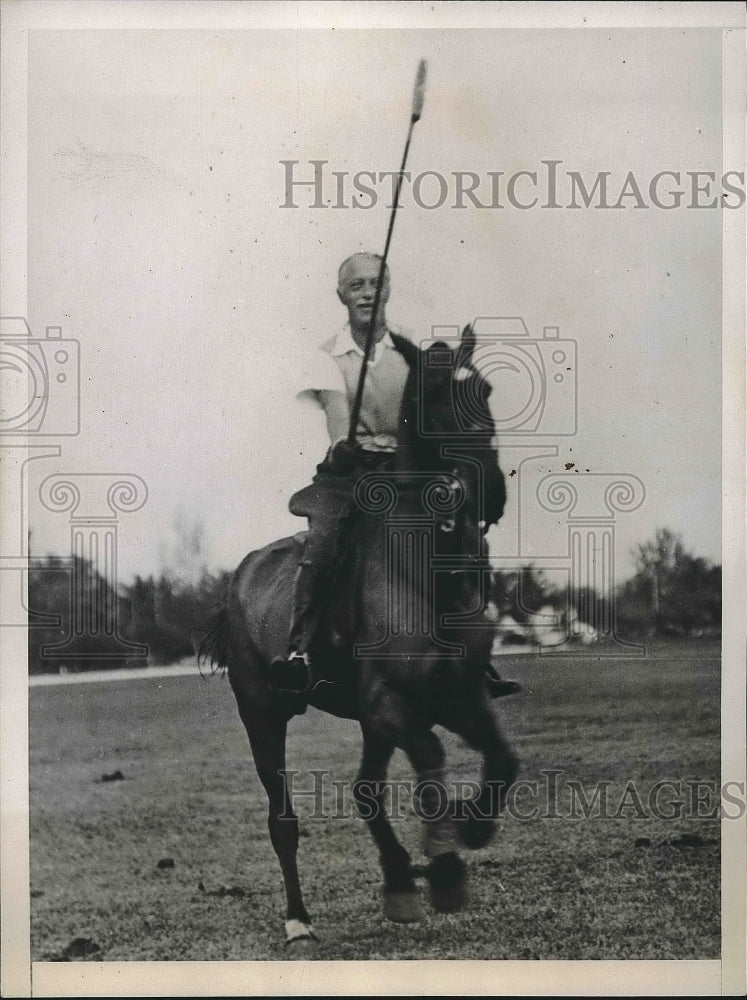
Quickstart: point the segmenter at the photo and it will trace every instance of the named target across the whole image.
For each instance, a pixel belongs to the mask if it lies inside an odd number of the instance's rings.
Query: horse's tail
[[[204,659],[211,664],[211,673],[225,672],[228,666],[229,650],[229,637],[230,625],[227,605],[224,604],[215,616],[209,629],[201,640],[198,651],[198,667]]]

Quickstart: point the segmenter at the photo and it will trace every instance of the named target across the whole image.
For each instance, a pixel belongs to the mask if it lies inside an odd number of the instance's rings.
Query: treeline
[[[550,605],[568,620],[575,619],[593,624],[614,622],[618,636],[633,639],[660,636],[715,635],[720,631],[722,612],[722,567],[687,552],[679,535],[666,528],[657,530],[653,540],[637,547],[632,554],[636,573],[618,587],[613,595],[601,595],[591,588],[570,589],[553,586],[539,567],[529,565],[511,573],[496,573],[492,581],[491,598],[501,616],[509,616],[520,624],[525,624],[543,607]]]
[[[166,571],[157,576],[139,577],[115,591],[87,560],[50,557],[36,561],[29,573],[29,668],[33,673],[171,663],[192,656],[213,615],[226,595],[229,573],[211,573],[199,562],[196,570]],[[716,634],[721,627],[721,567],[687,553],[679,535],[662,528],[651,542],[638,546],[634,554],[636,573],[609,598],[587,588],[575,592],[552,586],[540,568],[529,565],[510,573],[494,573],[489,595],[499,617],[509,616],[522,625],[549,603],[566,623],[572,620],[594,624],[615,619],[617,636],[632,639],[667,635]]]
[[[204,570],[195,582],[185,584],[169,573],[144,578],[137,576],[132,584],[114,589],[95,569],[91,563],[78,558],[64,560],[51,556],[35,563],[29,574],[28,596],[29,618],[29,670],[33,673],[102,669],[172,663],[193,655],[210,620],[225,596],[229,577],[227,572],[213,574]]]
[[[679,635],[720,630],[722,618],[722,567],[687,552],[679,534],[665,528],[657,530],[653,540],[637,547],[634,553],[636,574],[619,588],[617,597],[621,620],[629,629],[639,633]]]

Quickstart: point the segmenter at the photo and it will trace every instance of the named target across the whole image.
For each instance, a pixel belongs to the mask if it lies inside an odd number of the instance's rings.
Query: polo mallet
[[[378,312],[394,223],[398,207],[400,191],[414,127],[421,117],[424,102],[426,77],[426,60],[421,60],[418,67],[413,95],[411,116],[401,166],[398,175],[383,255],[381,259],[370,324],[364,350],[364,354],[353,407],[351,413],[347,440],[350,445],[354,444],[361,407],[365,379],[376,328]]]

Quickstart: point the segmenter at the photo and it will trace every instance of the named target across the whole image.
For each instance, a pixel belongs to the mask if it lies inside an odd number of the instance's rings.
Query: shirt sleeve
[[[319,391],[338,391],[342,394],[346,394],[346,386],[341,372],[337,364],[331,356],[323,350],[319,349],[303,357],[297,382],[296,398],[311,399],[319,403]]]

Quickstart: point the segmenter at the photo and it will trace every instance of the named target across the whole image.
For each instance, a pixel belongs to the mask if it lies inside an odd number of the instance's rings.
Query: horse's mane
[[[420,353],[420,349],[406,337],[394,333],[390,333],[391,339],[395,347],[407,362],[411,370],[415,367]]]

